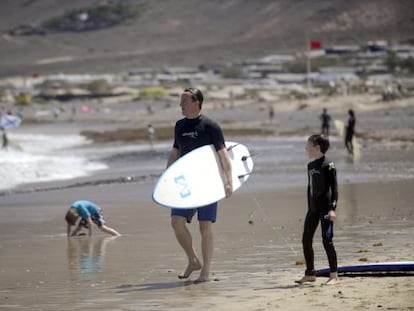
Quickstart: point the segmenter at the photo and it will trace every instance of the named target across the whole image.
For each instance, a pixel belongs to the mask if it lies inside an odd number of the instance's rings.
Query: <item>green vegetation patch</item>
[[[90,31],[103,29],[119,25],[129,20],[139,17],[144,10],[144,6],[140,5],[133,5],[122,3],[110,3],[102,5],[97,5],[89,7],[76,9],[70,11],[61,16],[53,18],[44,22],[42,26],[49,31]]]
[[[163,87],[153,86],[149,87],[145,87],[140,90],[140,94],[139,99],[160,99],[168,97],[168,94]]]

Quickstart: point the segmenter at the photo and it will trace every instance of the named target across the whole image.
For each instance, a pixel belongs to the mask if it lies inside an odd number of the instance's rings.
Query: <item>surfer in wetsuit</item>
[[[345,136],[345,146],[350,154],[353,155],[353,145],[352,141],[355,131],[355,126],[356,120],[354,112],[351,108],[348,112],[349,118],[348,117],[348,122],[346,127]]]
[[[3,149],[7,150],[8,146],[8,139],[6,131],[6,129],[2,127],[0,127],[0,129],[2,132],[2,149]]]
[[[168,159],[167,167],[183,155],[201,146],[213,144],[218,154],[221,166],[224,173],[224,177],[223,186],[225,191],[226,197],[230,197],[233,192],[231,163],[225,146],[225,142],[221,128],[216,122],[201,114],[201,110],[203,101],[203,95],[201,91],[195,88],[186,88],[181,96],[180,105],[183,114],[185,118],[178,120],[175,126],[175,137],[173,146]],[[206,206],[193,209],[171,209],[171,224],[176,236],[177,240],[185,252],[188,258],[188,263],[187,267],[182,274],[177,276],[181,279],[185,279],[189,277],[193,271],[201,270],[199,277],[195,281],[196,283],[209,281],[209,275],[213,253],[213,245],[212,224],[216,221],[217,209],[217,202]],[[192,244],[192,237],[190,232],[187,227],[186,223],[190,223],[196,212],[198,216],[199,226],[201,237],[202,263],[198,258]]]
[[[323,108],[323,111],[321,115],[320,114],[320,119],[322,123],[321,128],[321,133],[324,135],[329,136],[330,125],[331,117],[327,112],[327,109],[325,108]]]
[[[336,171],[335,164],[324,156],[329,148],[329,141],[324,135],[311,135],[308,140],[306,150],[311,160],[308,164],[308,187],[307,191],[308,209],[304,224],[304,228],[302,240],[304,255],[306,263],[306,268],[305,275],[296,283],[314,282],[316,279],[314,265],[313,237],[320,221],[322,229],[322,237],[323,245],[327,255],[330,269],[330,275],[326,284],[330,285],[337,284],[339,280],[337,272],[337,257],[335,248],[333,242],[333,223],[336,218],[335,210],[337,205],[338,195]]]

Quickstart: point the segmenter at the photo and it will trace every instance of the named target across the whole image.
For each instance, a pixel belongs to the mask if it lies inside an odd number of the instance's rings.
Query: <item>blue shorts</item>
[[[93,223],[94,223],[99,227],[100,227],[105,224],[105,221],[102,214],[100,213],[95,214],[91,215],[91,219]],[[79,224],[79,228],[80,227],[88,228],[88,224],[87,220],[82,218]]]
[[[216,202],[209,205],[193,209],[171,209],[171,216],[180,216],[186,218],[187,222],[187,223],[191,223],[191,221],[196,212],[197,212],[198,216],[198,221],[207,221],[216,222],[217,212],[217,206],[218,206],[217,202]]]

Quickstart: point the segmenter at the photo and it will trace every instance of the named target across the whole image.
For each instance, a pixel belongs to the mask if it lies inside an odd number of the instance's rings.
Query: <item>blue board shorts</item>
[[[187,223],[191,223],[191,221],[196,212],[197,212],[198,221],[207,221],[216,222],[217,212],[218,203],[216,202],[209,205],[193,209],[171,209],[171,216],[180,216],[186,218],[187,222]]]
[[[92,215],[91,214],[91,219],[93,223],[94,223],[99,227],[100,227],[105,224],[105,221],[102,214],[101,213],[97,213]],[[79,224],[79,227],[83,227],[87,229],[88,229],[88,224],[87,220],[82,218]]]

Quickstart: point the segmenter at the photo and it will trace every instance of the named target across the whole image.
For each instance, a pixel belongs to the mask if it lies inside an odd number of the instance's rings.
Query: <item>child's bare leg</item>
[[[115,230],[104,225],[103,224],[100,228],[101,231],[112,235],[115,236],[119,236],[122,235]]]
[[[339,279],[338,274],[337,272],[331,272],[328,280],[326,283],[326,285],[335,285],[339,283]]]

